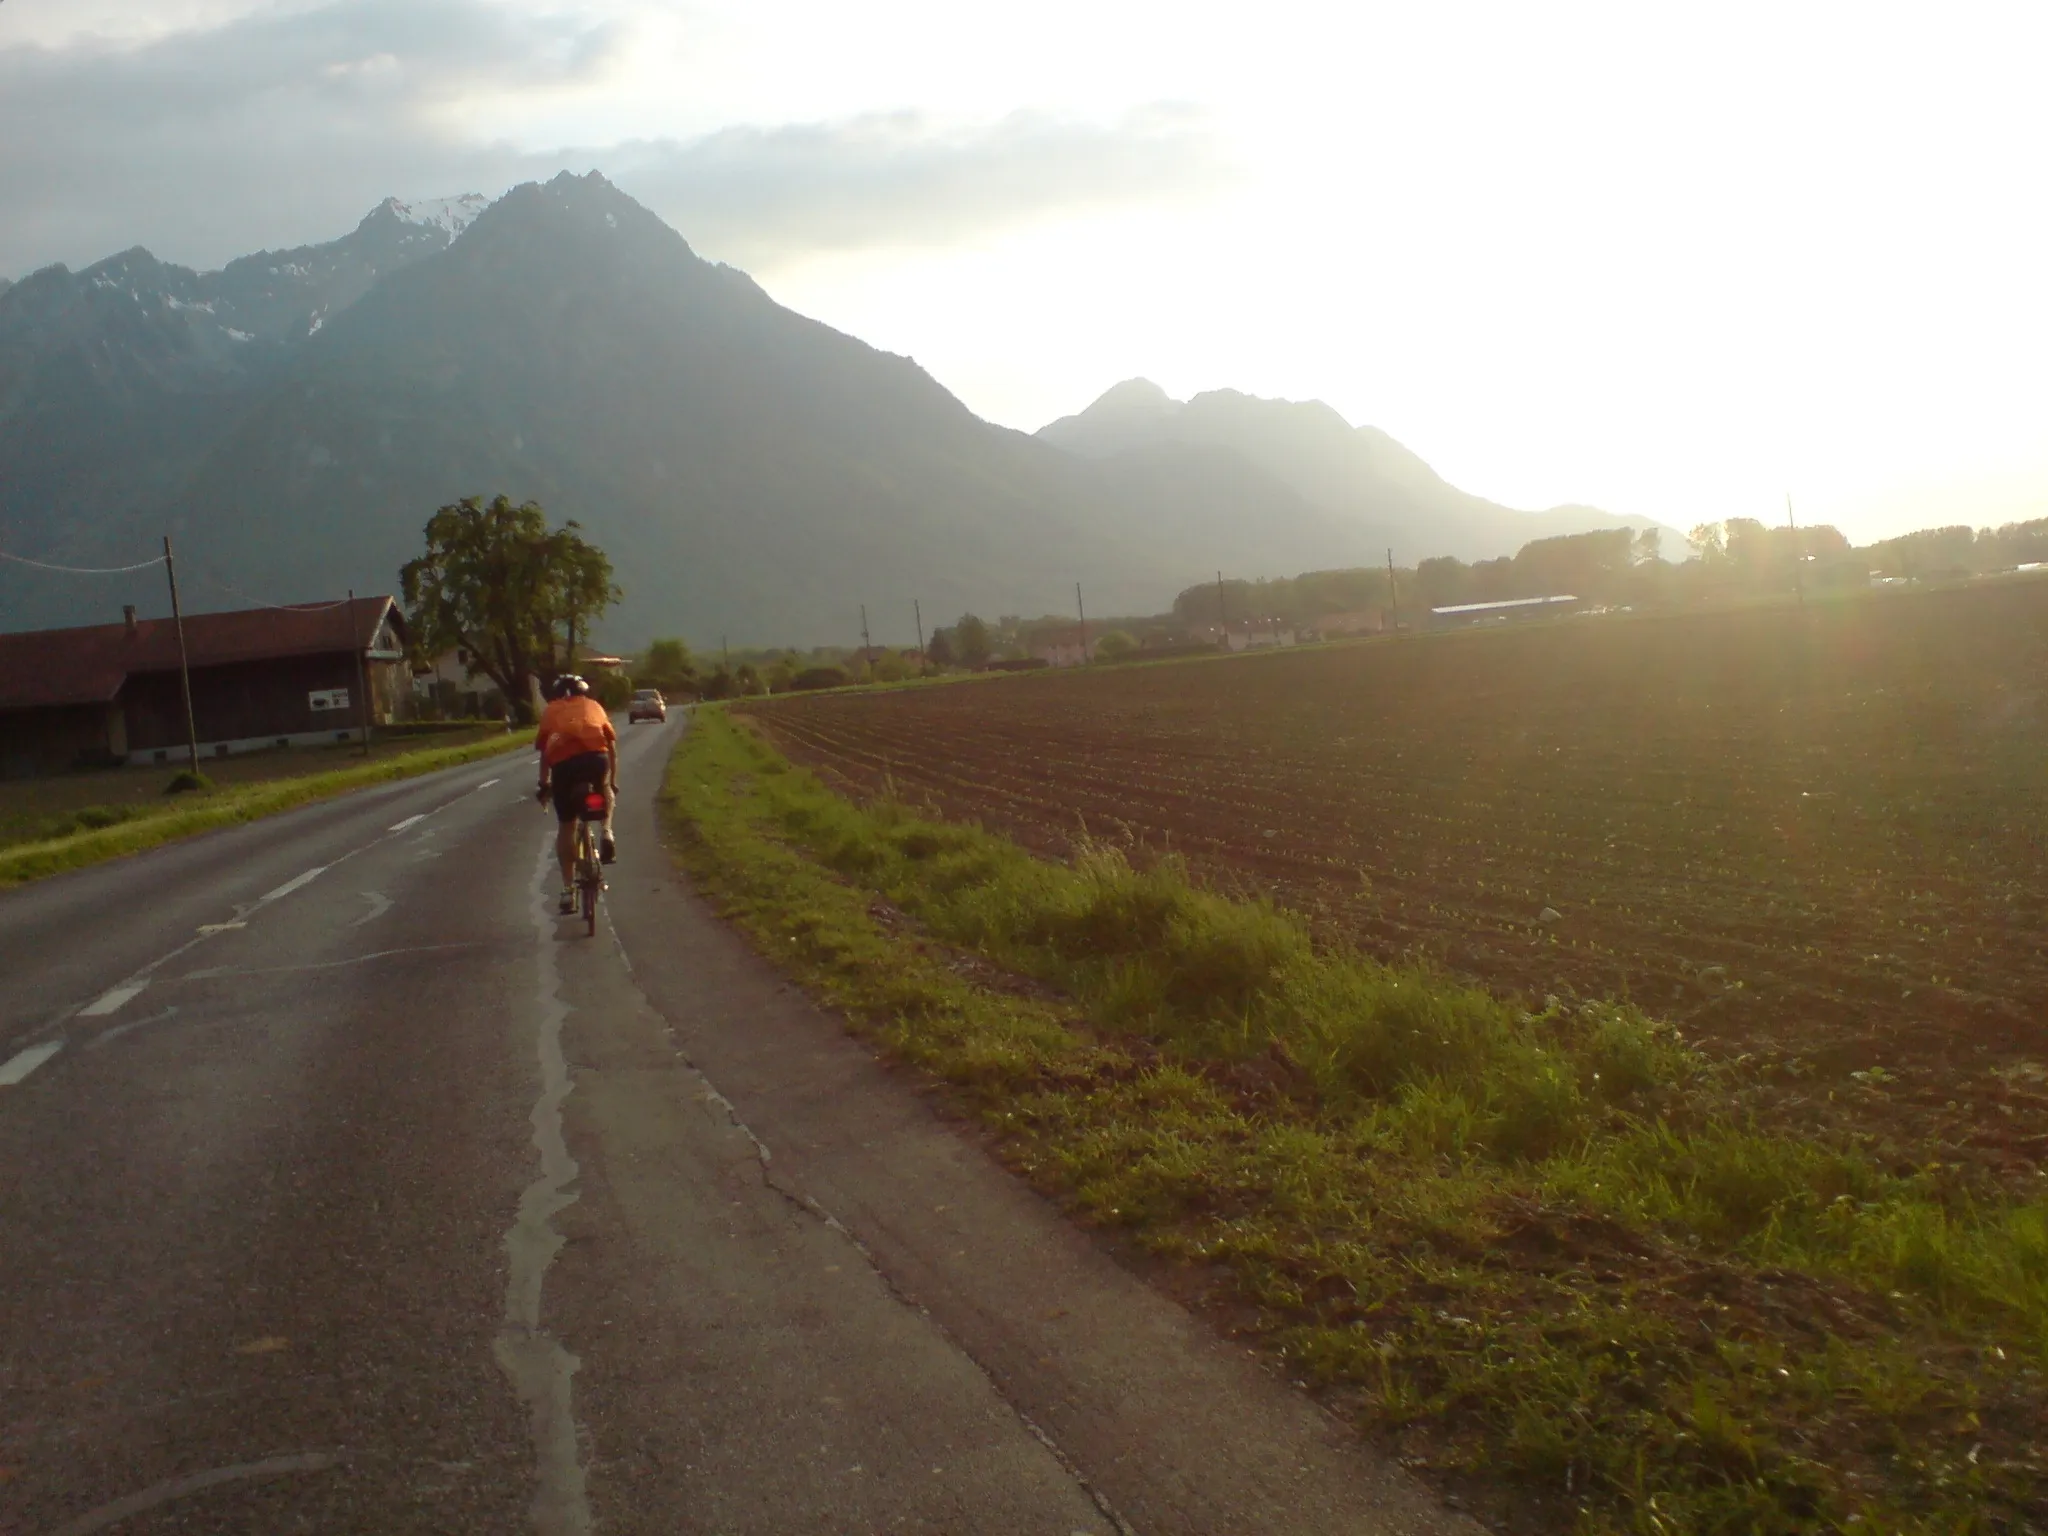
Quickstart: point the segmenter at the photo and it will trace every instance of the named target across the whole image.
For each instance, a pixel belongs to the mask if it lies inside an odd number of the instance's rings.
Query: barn
[[[403,614],[390,596],[190,615],[182,620],[198,749],[203,758],[267,748],[359,739],[366,724],[390,721],[411,693],[405,654],[409,636]],[[32,777],[78,767],[176,762],[186,750],[178,633],[172,619],[139,619],[130,607],[119,624],[0,634],[0,777]]]

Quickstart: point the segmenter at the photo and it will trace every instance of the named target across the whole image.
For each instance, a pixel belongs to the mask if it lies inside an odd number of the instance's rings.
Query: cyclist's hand
[[[536,791],[536,802],[544,806],[547,802],[550,787],[546,784],[541,784]]]

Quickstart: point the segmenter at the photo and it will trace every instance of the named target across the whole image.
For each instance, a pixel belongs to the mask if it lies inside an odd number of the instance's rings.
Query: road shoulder
[[[1081,1473],[1131,1529],[1143,1531],[1445,1532],[1477,1529],[1251,1356],[1127,1271],[933,1108],[907,1073],[892,1069],[767,965],[699,897],[659,844],[653,806],[636,796],[625,813],[621,882],[632,894],[611,907],[639,985],[686,1055],[768,1151],[779,1187],[842,1225],[898,1296],[926,1313]]]

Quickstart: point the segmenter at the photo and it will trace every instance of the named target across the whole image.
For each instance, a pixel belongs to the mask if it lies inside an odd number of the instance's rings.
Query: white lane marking
[[[60,1038],[24,1049],[0,1066],[0,1087],[13,1086],[18,1084],[63,1049],[65,1041]]]
[[[492,778],[482,782],[477,787],[478,791],[489,788],[501,782],[500,778]]]
[[[193,981],[231,976],[253,976],[305,972],[345,967],[391,956],[478,948],[483,947],[480,941],[462,942],[395,948],[334,961],[275,967],[249,968],[212,967],[191,971],[175,979],[181,981]]]
[[[212,1470],[166,1481],[86,1513],[58,1528],[52,1536],[86,1536],[121,1522],[135,1514],[227,1482],[325,1470],[339,1463],[339,1456],[322,1452],[277,1457],[262,1461]]]
[[[280,899],[296,891],[313,881],[330,866],[320,866],[300,874],[264,895],[259,901],[266,904]]]
[[[179,1010],[173,1005],[157,1013],[140,1019],[132,1020],[103,1031],[85,1043],[84,1049],[95,1050],[120,1037],[141,1027],[175,1017]]]
[[[400,832],[425,819],[429,813],[420,813],[409,817],[388,828],[389,832],[395,833]]]
[[[109,1014],[142,989],[154,973],[222,931],[247,927],[246,919],[250,914],[304,886],[319,875],[376,845],[380,838],[343,853],[328,864],[306,872],[251,903],[234,902],[235,919],[229,923],[200,925],[196,936],[144,965],[133,974],[133,981],[115,989],[78,1013],[89,1015]],[[44,1028],[60,1027],[64,1020],[75,1015],[66,1013]],[[451,799],[427,814],[432,815],[457,803]]]
[[[519,1198],[516,1216],[504,1239],[508,1268],[504,1313],[494,1345],[495,1356],[527,1409],[537,1465],[537,1486],[530,1508],[534,1526],[546,1536],[578,1536],[592,1529],[574,1411],[572,1380],[580,1362],[541,1323],[544,1278],[564,1240],[553,1224],[555,1214],[578,1199],[574,1184],[580,1170],[566,1143],[561,1105],[573,1088],[562,1046],[562,1032],[568,1009],[559,974],[549,879],[554,853],[551,836],[540,839],[530,893],[536,940],[536,1050],[540,1090],[529,1117],[540,1168]]]
[[[148,982],[140,981],[116,986],[79,1011],[80,1017],[98,1017],[112,1014],[146,988]]]
[[[372,904],[370,910],[349,926],[356,927],[362,926],[381,916],[392,907],[393,901],[378,891],[364,891],[359,894]]]

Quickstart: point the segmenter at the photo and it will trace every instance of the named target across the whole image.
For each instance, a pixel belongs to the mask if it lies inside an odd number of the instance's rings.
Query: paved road
[[[0,1532],[811,1532],[1431,1532],[1467,1529],[1252,1362],[1126,1274],[932,1115],[917,1095],[766,969],[697,902],[656,844],[651,800],[677,722],[628,735],[621,853],[599,938],[552,916],[549,819],[531,802],[529,760],[502,759],[375,790],[0,895]]]

